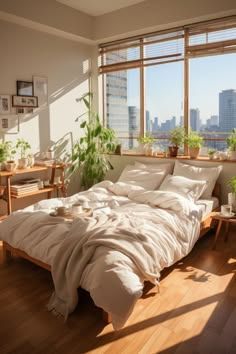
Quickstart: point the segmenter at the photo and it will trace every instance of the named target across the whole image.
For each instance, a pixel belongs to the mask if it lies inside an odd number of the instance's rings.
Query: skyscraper
[[[150,113],[147,109],[146,112],[146,130],[147,132],[151,132],[151,126]]]
[[[199,131],[201,126],[200,117],[200,112],[198,108],[194,109],[190,109],[190,124],[191,130],[195,131]]]
[[[158,119],[158,117],[154,117],[154,122],[152,124],[152,132],[157,132],[159,128]]]
[[[140,111],[136,106],[130,106],[128,107],[129,121],[128,119],[129,127],[129,138],[130,136],[129,143],[129,149],[131,149],[134,147],[134,143],[132,137],[137,137],[139,134]]]
[[[228,90],[223,90],[223,91],[219,93],[219,122],[220,130],[223,132],[231,131],[234,128],[236,128],[236,90],[230,89]]]

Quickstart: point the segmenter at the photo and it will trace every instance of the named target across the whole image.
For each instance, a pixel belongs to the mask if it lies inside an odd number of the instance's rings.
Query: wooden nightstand
[[[224,241],[227,243],[230,224],[236,224],[236,216],[232,217],[225,217],[220,214],[222,213],[217,212],[212,215],[212,220],[214,221],[218,221],[218,224],[214,239],[213,247],[211,248],[215,249],[218,238],[222,230],[222,228],[225,224],[225,228]]]

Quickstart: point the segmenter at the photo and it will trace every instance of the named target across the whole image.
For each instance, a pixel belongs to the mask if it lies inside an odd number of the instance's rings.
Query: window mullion
[[[144,83],[144,64],[143,66],[144,52],[143,39],[140,39],[140,57],[141,61],[140,72],[140,136],[144,136],[145,134],[145,97],[144,88],[145,90]]]
[[[188,29],[185,29],[184,42],[184,125],[185,133],[188,134],[190,129],[189,126],[189,61],[186,51],[187,53],[187,48],[189,44],[189,33]],[[189,151],[188,152],[188,147],[185,142],[184,147],[184,154],[187,155],[188,155]]]

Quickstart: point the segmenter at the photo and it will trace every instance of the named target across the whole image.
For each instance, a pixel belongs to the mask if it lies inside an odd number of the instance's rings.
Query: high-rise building
[[[108,127],[114,129],[118,137],[128,137],[128,117],[127,94],[127,71],[123,71],[115,72],[106,74],[106,102],[107,124]],[[126,54],[119,54],[112,52],[107,57],[107,63],[110,64],[117,61],[117,56],[119,56],[119,60],[126,61]]]
[[[128,132],[129,130],[129,137],[130,137],[128,145],[129,145],[129,149],[132,149],[134,146],[134,142],[132,138],[132,137],[136,137],[139,135],[140,117],[140,110],[135,106],[129,106],[128,109],[129,118],[128,122],[129,126]]]
[[[152,124],[152,132],[157,132],[159,128],[158,117],[154,117],[154,120]]]
[[[220,130],[223,132],[231,131],[232,129],[236,128],[236,90],[230,89],[228,90],[223,90],[223,91],[219,93],[219,122]]]
[[[150,113],[147,109],[146,112],[146,130],[147,132],[151,132],[151,126]]]
[[[195,131],[199,131],[201,126],[200,116],[200,112],[198,108],[194,109],[190,109],[190,124],[191,130]]]

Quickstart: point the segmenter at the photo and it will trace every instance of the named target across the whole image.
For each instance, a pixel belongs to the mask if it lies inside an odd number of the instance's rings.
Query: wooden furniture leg
[[[111,318],[111,314],[106,312],[103,310],[103,318],[104,322],[108,324],[111,323],[112,319]]]
[[[3,254],[3,261],[4,263],[10,260],[11,258],[11,252],[6,245],[4,241],[3,242],[2,250]]]
[[[7,211],[8,215],[10,215],[12,211],[11,199],[11,195],[10,184],[11,186],[10,180],[10,176],[6,176],[6,184],[7,200]]]
[[[223,221],[223,220],[220,219],[218,223],[218,224],[215,236],[213,245],[212,249],[215,249],[216,245],[221,229]]]
[[[226,223],[226,228],[225,232],[224,241],[227,242],[228,241],[228,237],[229,231],[230,223],[228,220]]]

